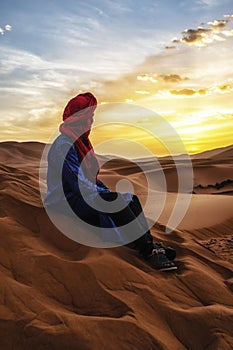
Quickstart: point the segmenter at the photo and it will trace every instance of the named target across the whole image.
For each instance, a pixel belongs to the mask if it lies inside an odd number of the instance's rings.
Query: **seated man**
[[[98,162],[89,138],[90,131],[93,121],[94,111],[97,105],[97,99],[90,93],[84,93],[78,95],[69,101],[65,108],[63,115],[63,122],[60,126],[60,135],[56,138],[51,147],[48,155],[47,194],[45,200],[45,206],[49,207],[58,205],[60,201],[65,199],[69,204],[75,214],[84,221],[94,226],[109,228],[115,228],[119,231],[123,232],[123,242],[129,243],[139,251],[142,257],[154,267],[162,271],[177,269],[173,261],[176,255],[175,250],[160,243],[154,243],[138,197],[129,193],[123,193],[111,192],[103,182],[98,177]],[[117,203],[114,210],[110,212],[105,207],[113,204],[111,203]],[[62,182],[59,176],[59,166],[62,167]],[[130,226],[130,231],[122,228]],[[65,194],[65,198],[62,198],[61,193]],[[132,235],[137,238],[132,240]]]

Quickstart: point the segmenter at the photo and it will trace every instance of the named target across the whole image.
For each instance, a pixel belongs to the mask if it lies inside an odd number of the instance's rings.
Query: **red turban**
[[[98,170],[99,169],[98,162],[91,143],[89,137],[90,132],[93,121],[94,112],[97,106],[97,101],[95,97],[91,93],[87,92],[87,93],[80,94],[70,100],[66,106],[64,110],[63,117],[63,122],[60,126],[59,130],[73,139],[77,153],[78,153],[79,161],[82,162],[82,168],[85,174],[92,182],[96,183]]]

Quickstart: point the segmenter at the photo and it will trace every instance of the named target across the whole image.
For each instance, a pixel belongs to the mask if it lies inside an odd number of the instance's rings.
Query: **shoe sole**
[[[173,266],[171,267],[170,267],[158,269],[158,271],[173,271],[178,269],[177,266]]]

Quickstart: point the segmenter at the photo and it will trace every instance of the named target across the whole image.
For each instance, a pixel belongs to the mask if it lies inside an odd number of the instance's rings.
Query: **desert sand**
[[[0,144],[1,154],[1,201],[0,220],[1,224],[0,267],[1,278],[0,289],[0,350],[44,349],[95,350],[103,349],[119,350],[152,349],[180,350],[185,349],[194,350],[220,350],[233,349],[233,150],[232,146],[192,156],[194,175],[194,186],[190,206],[179,226],[169,233],[165,233],[165,227],[175,201],[177,188],[176,171],[174,164],[168,156],[160,160],[167,181],[168,191],[165,208],[151,230],[155,240],[163,241],[176,248],[178,271],[171,273],[159,272],[140,259],[137,252],[127,247],[120,247],[108,249],[94,248],[78,244],[64,236],[50,221],[43,207],[39,191],[38,174],[40,158],[44,148],[43,144],[30,142],[24,143],[4,142]],[[120,159],[115,159],[102,166],[100,178],[114,191],[118,180],[127,179],[133,184],[135,192],[144,204],[147,193],[145,175],[135,163]],[[154,193],[159,193],[159,178],[161,170],[153,169],[150,164],[150,159],[137,161],[146,163],[146,168],[154,182]],[[154,209],[152,205],[147,221],[153,218]],[[104,157],[99,157],[101,162]]]

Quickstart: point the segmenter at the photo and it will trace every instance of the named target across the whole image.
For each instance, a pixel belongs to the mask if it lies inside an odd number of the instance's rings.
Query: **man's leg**
[[[93,216],[91,215],[98,217],[99,213],[101,212],[111,217],[116,225],[120,227],[122,226],[123,233],[126,233],[127,238],[132,237],[132,234],[136,235],[137,237],[141,235],[141,237],[137,239],[132,243],[128,244],[130,245],[134,244],[134,248],[137,248],[144,258],[154,267],[162,271],[172,270],[176,270],[177,268],[174,263],[167,258],[165,249],[162,246],[154,250],[155,246],[153,242],[153,238],[148,227],[147,222],[145,217],[139,200],[137,196],[133,196],[132,200],[126,203],[124,196],[120,193],[114,192],[107,192],[105,193],[101,193],[100,196],[107,201],[111,202],[115,200],[119,195],[119,199],[123,201],[122,202],[124,209],[117,211],[113,213],[106,213],[103,206],[99,205],[98,209],[94,209],[90,207],[87,207],[87,219]],[[129,224],[130,222],[130,227],[128,231],[123,230],[124,225]]]
[[[131,209],[134,213],[137,218],[140,214],[140,222],[143,227],[145,227],[146,231],[142,236],[132,243],[139,249],[139,250],[145,258],[146,257],[151,254],[152,251],[154,247],[153,240],[153,238],[150,232],[147,221],[143,212],[139,198],[135,195],[133,195],[133,199],[134,200],[129,203],[130,210]]]
[[[128,245],[131,247],[136,247],[139,251],[145,258],[150,255],[154,247],[153,242],[153,238],[151,234],[145,217],[139,200],[137,196],[133,194],[133,198],[125,208],[118,212],[114,213],[109,213],[109,215],[114,221],[117,226],[125,225],[133,221],[135,228],[135,232],[140,232],[142,233],[141,237],[137,239],[133,242]],[[117,197],[119,193],[113,192],[105,193],[100,193],[100,195],[104,200],[109,201],[114,201]]]

